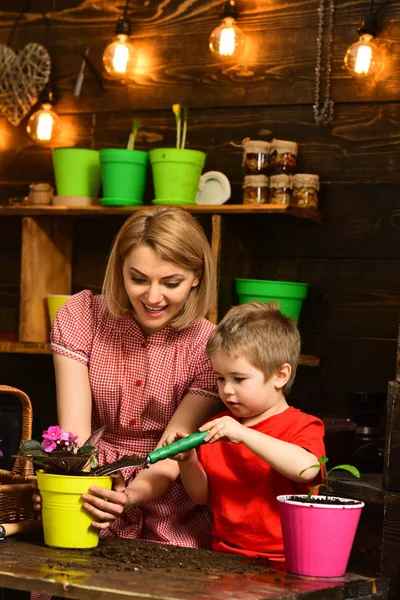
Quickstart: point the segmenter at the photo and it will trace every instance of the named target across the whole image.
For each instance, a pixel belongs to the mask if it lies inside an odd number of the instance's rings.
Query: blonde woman
[[[221,409],[214,374],[204,349],[214,326],[205,318],[210,306],[215,284],[214,267],[209,244],[197,220],[184,210],[177,207],[146,207],[136,212],[124,223],[115,240],[107,266],[102,295],[96,296],[86,290],[72,296],[57,313],[52,329],[51,339],[56,377],[58,420],[60,427],[77,435],[84,442],[92,430],[105,425],[106,431],[99,446],[99,463],[103,464],[133,453],[143,456],[160,445],[167,436],[178,430],[193,431]],[[140,472],[134,469],[124,471],[125,484],[115,486],[112,492],[93,486],[89,495],[84,495],[85,507],[93,516],[93,526],[101,530],[103,535],[142,539],[191,547],[208,547],[210,542],[211,520],[208,508],[194,505],[177,479],[179,468],[175,461],[166,460]],[[40,497],[35,497],[36,503],[40,508]]]

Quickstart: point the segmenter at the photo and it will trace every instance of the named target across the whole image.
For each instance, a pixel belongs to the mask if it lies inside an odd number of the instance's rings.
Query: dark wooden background
[[[105,92],[101,91],[88,70],[80,98],[74,98],[72,92],[86,45],[90,45],[90,58],[102,74],[101,54],[111,37],[123,5],[122,0],[57,0],[54,16],[51,0],[37,0],[21,20],[11,43],[16,50],[33,41],[47,45],[51,51],[57,98],[56,110],[62,119],[63,133],[57,145],[100,148],[126,146],[132,117],[141,121],[137,147],[143,149],[174,145],[175,131],[171,104],[181,101],[189,106],[188,146],[207,152],[206,170],[221,170],[230,178],[233,190],[232,203],[241,203],[242,188],[241,150],[230,143],[239,144],[244,137],[269,140],[275,137],[299,142],[298,170],[321,175],[320,207],[325,219],[319,224],[283,216],[225,216],[221,268],[220,315],[236,302],[233,285],[234,277],[284,279],[310,282],[310,290],[300,322],[304,353],[319,355],[321,368],[300,367],[292,396],[292,403],[321,415],[351,416],[349,393],[356,391],[386,392],[388,380],[395,379],[397,330],[399,318],[400,276],[400,3],[395,0],[377,0],[381,44],[387,54],[384,78],[374,85],[356,82],[341,68],[346,48],[358,38],[356,30],[369,10],[370,0],[336,0],[333,78],[334,120],[330,127],[318,127],[313,121],[314,77],[319,0],[238,0],[239,24],[247,38],[246,53],[239,63],[219,63],[208,50],[208,35],[220,22],[221,0],[130,0],[134,43],[140,56],[134,81],[127,86],[104,78]],[[51,150],[33,144],[25,133],[26,120],[16,129],[0,116],[0,201],[7,204],[9,197],[26,195],[31,181],[53,181]],[[73,292],[88,287],[99,291],[109,245],[122,220],[117,217],[75,220]],[[54,421],[54,385],[51,356],[0,355],[1,382],[23,388],[33,398],[36,428]],[[18,318],[21,218],[0,218],[0,331],[17,332]],[[6,43],[23,0],[0,0],[0,42]],[[152,199],[151,175],[145,201]]]

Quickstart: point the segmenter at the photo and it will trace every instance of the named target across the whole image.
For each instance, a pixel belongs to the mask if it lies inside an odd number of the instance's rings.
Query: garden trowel
[[[150,452],[147,455],[144,459],[134,454],[125,456],[112,463],[97,467],[91,470],[88,476],[101,476],[108,475],[122,469],[130,467],[146,467],[157,462],[168,458],[197,447],[203,443],[208,431],[197,432],[179,440]]]

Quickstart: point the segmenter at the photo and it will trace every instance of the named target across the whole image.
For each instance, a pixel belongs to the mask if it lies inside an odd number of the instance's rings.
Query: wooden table
[[[93,556],[90,550],[83,551],[54,549],[46,547],[38,536],[18,536],[8,538],[0,543],[0,587],[21,590],[46,592],[59,597],[86,600],[125,600],[130,597],[139,600],[288,600],[342,600],[346,598],[369,600],[374,599],[385,600],[387,596],[388,580],[348,573],[343,578],[331,579],[321,579],[302,577],[286,574],[283,570],[265,574],[234,574],[214,575],[182,570],[178,567],[168,572],[163,570],[141,571],[127,570],[125,565],[115,566],[105,559]],[[114,539],[103,539],[99,544],[108,545],[115,543]],[[126,544],[133,544],[133,540],[126,540]]]

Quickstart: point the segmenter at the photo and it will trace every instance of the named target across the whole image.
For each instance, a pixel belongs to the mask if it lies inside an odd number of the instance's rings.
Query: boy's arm
[[[170,460],[178,462],[181,481],[188,495],[194,504],[203,505],[209,503],[209,487],[208,478],[201,464],[198,459],[196,448],[180,453],[170,458]],[[177,432],[167,436],[163,441],[162,445],[166,446],[180,439],[185,438],[188,434]]]
[[[183,461],[179,461],[180,477],[183,485],[188,495],[194,504],[203,505],[209,503],[209,487],[208,478],[203,468],[198,459],[196,450],[191,450],[189,459]]]
[[[300,471],[318,463],[317,457],[300,446],[280,440],[249,428],[242,426],[244,430],[242,442],[253,452],[258,456],[265,461],[275,470],[292,481],[306,483],[312,481],[318,474],[320,468],[310,469],[306,471],[300,476]]]
[[[318,463],[316,456],[298,445],[280,440],[245,426],[228,416],[224,416],[207,423],[199,429],[203,431],[210,430],[204,441],[210,443],[224,439],[236,443],[243,443],[253,452],[278,472],[292,481],[305,483],[313,480],[321,468],[310,469],[299,475],[300,471]]]

